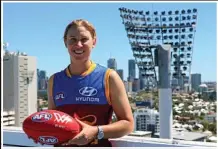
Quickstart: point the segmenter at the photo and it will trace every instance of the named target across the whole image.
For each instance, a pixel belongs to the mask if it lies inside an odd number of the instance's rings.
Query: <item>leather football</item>
[[[44,111],[37,112],[32,114],[25,119],[23,123],[23,129],[26,134],[29,138],[33,139],[35,143],[37,143],[49,145],[55,145],[64,143],[71,139],[78,134],[81,130],[81,128],[79,124],[74,118],[67,114],[63,112],[55,110],[42,110]]]

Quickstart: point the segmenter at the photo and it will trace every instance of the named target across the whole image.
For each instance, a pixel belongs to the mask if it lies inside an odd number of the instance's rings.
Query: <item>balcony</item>
[[[114,147],[205,147],[216,148],[217,144],[216,143],[202,142],[187,141],[175,140],[164,139],[156,138],[136,137],[134,136],[124,136],[124,137],[116,139],[111,139],[111,141]],[[41,146],[43,145],[37,144],[35,144],[32,140],[27,138],[26,134],[23,132],[22,128],[18,127],[3,127],[3,146],[23,147],[52,147],[48,145]]]

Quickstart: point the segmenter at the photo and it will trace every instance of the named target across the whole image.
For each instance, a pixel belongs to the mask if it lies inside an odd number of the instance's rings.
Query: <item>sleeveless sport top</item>
[[[86,72],[81,75],[71,75],[69,70],[69,66],[64,70],[60,72],[54,74],[49,81],[49,94],[52,95],[56,109],[57,110],[64,112],[74,117],[76,117],[82,121],[90,125],[96,126],[97,125],[106,125],[111,122],[113,109],[112,108],[109,95],[109,74],[111,70],[102,66],[98,64],[92,63],[90,68]],[[104,139],[100,140],[96,140],[85,146],[111,146],[111,145],[108,139]],[[70,146],[76,146],[75,144]]]

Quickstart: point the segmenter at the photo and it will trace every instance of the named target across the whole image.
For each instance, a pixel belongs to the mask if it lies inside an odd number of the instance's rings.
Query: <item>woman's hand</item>
[[[75,118],[77,122],[81,125],[82,129],[82,131],[77,135],[73,138],[68,141],[67,143],[63,143],[62,145],[68,145],[72,144],[81,145],[85,145],[89,143],[95,139],[97,135],[98,131],[98,128],[95,126],[91,126],[81,121],[76,118]]]

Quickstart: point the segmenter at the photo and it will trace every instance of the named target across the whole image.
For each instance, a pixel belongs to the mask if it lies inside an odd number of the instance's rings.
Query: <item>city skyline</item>
[[[63,70],[69,63],[69,57],[66,49],[64,46],[62,38],[65,27],[71,20],[79,18],[84,18],[91,22],[96,27],[97,33],[97,45],[93,52],[91,57],[93,61],[107,67],[107,60],[112,57],[116,59],[118,69],[123,69],[124,73],[124,80],[126,80],[128,76],[128,59],[134,59],[122,22],[120,18],[118,8],[121,7],[125,7],[138,10],[151,11],[151,7],[154,10],[178,10],[190,8],[197,8],[199,12],[199,18],[197,24],[197,30],[195,39],[192,66],[192,73],[200,73],[202,76],[202,81],[216,81],[216,3],[180,3],[182,4],[174,3],[134,3],[130,4],[124,3],[110,3],[106,4],[94,3],[85,3],[81,4],[77,3],[64,4],[44,3],[39,3],[35,4],[31,3],[26,4],[24,3],[3,3],[3,26],[3,36],[4,42],[8,42],[9,44],[8,50],[26,52],[28,55],[37,57],[37,68],[41,70],[45,70],[49,76],[56,72]],[[80,9],[84,9],[85,11],[79,14],[75,13]],[[136,76],[138,79],[138,69],[136,65]],[[88,14],[91,10],[95,10]],[[201,65],[203,61],[205,65]],[[98,13],[102,11],[103,13]]]

